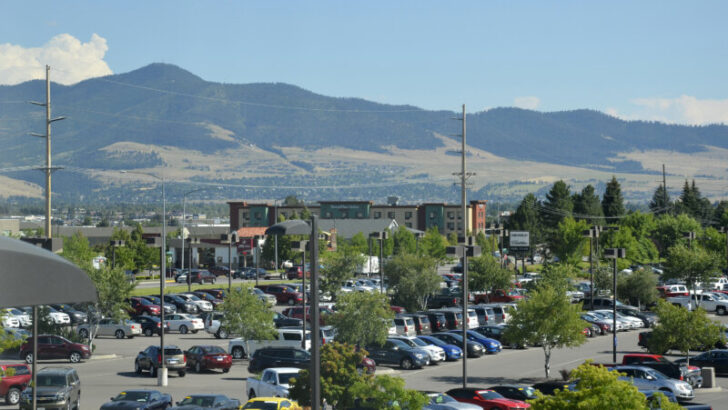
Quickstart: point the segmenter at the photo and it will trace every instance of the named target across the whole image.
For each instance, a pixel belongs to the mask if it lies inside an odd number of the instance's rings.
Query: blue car
[[[502,346],[500,342],[494,339],[489,338],[475,331],[471,330],[466,331],[468,341],[473,341],[479,343],[484,346],[485,349],[488,353],[493,354],[500,352],[502,350]],[[447,333],[452,333],[462,335],[462,330],[452,330]]]
[[[443,348],[445,352],[446,356],[446,360],[450,361],[462,359],[462,349],[459,347],[445,342],[441,340],[434,337],[430,336],[421,335],[421,336],[416,337],[427,343]]]

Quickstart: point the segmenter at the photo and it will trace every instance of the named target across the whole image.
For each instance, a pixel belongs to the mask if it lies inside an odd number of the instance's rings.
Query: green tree
[[[146,241],[143,236],[143,229],[141,224],[137,223],[132,231],[130,236],[131,240],[130,243],[125,247],[131,249],[134,260],[134,265],[137,270],[147,269],[151,268],[154,264],[159,264],[161,261],[160,249],[147,246]]]
[[[458,243],[458,234],[455,232],[450,232],[447,237],[447,241],[449,246],[456,246]]]
[[[672,212],[672,205],[669,194],[666,190],[662,184],[655,191],[651,201],[649,204],[650,211],[656,215],[660,215]]]
[[[728,227],[728,200],[721,200],[717,205],[714,210],[712,219],[715,221],[715,225],[721,227]]]
[[[359,380],[351,389],[352,394],[368,406],[378,409],[386,409],[399,410],[403,409],[412,410],[422,409],[428,403],[429,399],[426,395],[415,390],[406,389],[404,379],[393,376],[382,375],[371,378]]]
[[[683,190],[676,204],[676,207],[679,212],[685,213],[698,220],[705,220],[712,217],[713,210],[708,198],[703,198],[699,190],[696,185],[695,180],[693,180],[691,186],[686,179]]]
[[[684,280],[694,292],[697,282],[708,283],[717,275],[717,270],[720,262],[716,254],[708,252],[699,246],[695,246],[691,249],[681,244],[677,244],[669,249],[668,255],[664,264],[665,267],[663,277],[666,279],[677,279]]]
[[[690,311],[682,306],[676,306],[660,299],[656,310],[659,320],[648,341],[649,351],[662,354],[673,349],[679,351],[684,355],[689,366],[689,351],[712,346],[724,337],[722,333],[722,326],[708,318],[706,312],[701,308]]]
[[[394,255],[398,254],[407,253],[414,254],[416,251],[417,245],[415,237],[405,226],[400,226],[394,234]]]
[[[493,235],[487,236],[482,232],[478,232],[476,235],[476,244],[481,247],[482,254],[493,255],[494,252],[499,249],[498,246],[497,237]]]
[[[530,232],[530,239],[532,244],[538,244],[542,243],[544,238],[543,233],[543,224],[539,212],[540,204],[534,194],[529,193],[523,199],[512,216],[510,217],[507,225],[509,230],[514,231],[526,231]]]
[[[604,216],[606,217],[608,221],[620,217],[626,213],[624,206],[624,200],[621,191],[621,187],[615,176],[613,176],[610,182],[607,184],[605,192],[602,199],[602,208]]]
[[[435,260],[429,257],[410,254],[400,254],[393,257],[384,267],[384,272],[389,284],[388,288],[393,294],[394,302],[404,307],[409,311],[425,310],[428,297],[440,288],[441,279],[437,272]]]
[[[656,288],[657,284],[657,276],[650,271],[642,269],[634,272],[628,275],[620,275],[618,278],[618,293],[619,299],[626,300],[640,308],[644,305],[648,305],[657,301],[658,297],[658,293]]]
[[[469,275],[469,289],[474,292],[485,292],[497,289],[508,289],[511,285],[511,280],[513,277],[513,273],[506,269],[501,268],[500,263],[490,254],[484,254],[480,256],[470,259],[468,267]]]
[[[552,350],[565,347],[575,347],[584,343],[586,339],[582,332],[588,324],[581,319],[581,304],[571,304],[563,290],[545,286],[532,291],[529,298],[519,303],[518,310],[512,311],[509,326],[505,329],[504,337],[509,343],[520,344],[540,345],[543,349],[545,361],[544,366],[546,378],[550,377],[550,362]],[[555,320],[544,320],[544,318],[552,318]]]
[[[91,248],[87,238],[83,236],[80,232],[77,232],[70,237],[63,238],[63,250],[61,255],[75,264],[83,268],[87,265],[90,266],[93,258],[97,255]]]
[[[368,244],[367,239],[362,232],[359,232],[353,236],[350,241],[349,245],[351,251],[360,253],[361,254],[368,254],[369,248]]]
[[[354,277],[358,268],[365,262],[366,257],[356,250],[351,250],[345,246],[337,252],[327,252],[323,254],[321,260],[324,267],[321,269],[320,288],[322,292],[331,294],[334,299],[338,298],[341,288],[345,281]]]
[[[700,245],[709,252],[719,256],[718,257],[720,262],[720,267],[726,268],[726,254],[727,250],[726,233],[721,233],[713,227],[709,227],[705,229],[704,234],[700,239]]]
[[[573,265],[580,263],[585,247],[587,244],[587,239],[583,237],[583,231],[588,229],[588,224],[585,220],[577,221],[570,217],[567,217],[559,222],[551,237],[549,248],[553,254],[559,258],[559,261]]]
[[[292,260],[296,257],[296,252],[292,250],[292,241],[299,240],[290,235],[278,235],[277,241],[278,245],[278,261]],[[267,236],[262,249],[262,259],[268,261],[271,265],[275,263],[276,237],[272,235],[271,236]]]
[[[573,207],[573,203],[569,188],[569,186],[562,180],[555,182],[551,189],[546,195],[546,199],[540,209],[540,217],[547,230],[554,230],[563,219],[572,215]]]
[[[267,340],[272,339],[275,335],[276,330],[273,320],[273,312],[252,290],[252,286],[245,283],[242,287],[233,289],[228,295],[220,306],[220,310],[223,315],[221,322],[220,329],[225,331],[229,334],[240,336],[244,341],[257,340]],[[247,345],[245,350],[248,351]]]
[[[389,320],[393,318],[393,313],[390,308],[386,295],[373,292],[351,292],[340,296],[337,302],[337,311],[331,319],[331,323],[337,332],[337,341],[354,345],[364,346],[374,344],[383,344],[387,337],[389,326]]]
[[[439,262],[443,261],[446,257],[447,242],[443,236],[439,232],[439,231],[436,225],[427,230],[421,241],[421,248],[423,253]]]
[[[640,392],[636,386],[628,381],[617,379],[621,375],[602,366],[596,366],[587,361],[571,372],[571,379],[577,380],[575,390],[559,389],[552,395],[545,395],[539,394],[539,398],[529,401],[532,410],[577,410],[581,409],[600,410],[625,409],[646,410],[650,408],[644,394]],[[661,408],[667,410],[674,410],[682,408],[677,404],[668,402],[667,398],[661,395]]]
[[[96,287],[98,294],[98,302],[96,305],[98,312],[107,317],[120,320],[128,317],[128,311],[129,303],[126,301],[130,296],[136,285],[135,283],[130,283],[125,274],[123,269],[119,268],[112,269],[107,266],[103,266],[99,269],[95,269],[90,266],[82,267],[89,276]]]
[[[700,223],[693,218],[686,214],[680,214],[676,216],[666,214],[660,216],[656,222],[656,227],[652,239],[654,240],[661,255],[666,254],[668,249],[679,243],[687,244],[687,240],[683,237],[686,232],[695,232],[698,237],[701,236],[702,230]]]
[[[574,215],[577,219],[586,220],[588,224],[596,224],[602,221],[604,216],[599,197],[595,192],[594,187],[590,184],[582,189],[581,193],[575,194],[573,199],[574,205]]]

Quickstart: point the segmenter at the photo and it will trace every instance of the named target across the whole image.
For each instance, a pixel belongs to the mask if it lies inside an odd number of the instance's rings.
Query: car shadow
[[[518,378],[498,377],[494,376],[488,377],[478,377],[468,376],[468,384],[475,384],[484,386],[491,386],[505,384],[517,384],[530,385],[547,380],[543,378]],[[437,376],[432,379],[442,382],[457,384],[462,383],[462,377],[458,376]],[[558,380],[555,377],[548,380]]]

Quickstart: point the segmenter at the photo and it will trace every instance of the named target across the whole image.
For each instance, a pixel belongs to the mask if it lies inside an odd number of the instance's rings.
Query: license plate
[[[169,364],[177,364],[178,362],[178,360],[176,359],[168,359],[167,362]]]
[[[221,357],[216,358],[217,361],[223,361],[223,358]]]

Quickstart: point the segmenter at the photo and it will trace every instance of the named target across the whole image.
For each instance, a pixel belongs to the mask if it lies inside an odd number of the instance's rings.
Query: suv
[[[135,372],[140,375],[145,370],[149,371],[150,377],[156,377],[158,369],[160,365],[161,357],[160,346],[152,345],[143,351],[139,352],[135,360]],[[164,349],[166,368],[172,371],[177,371],[180,377],[186,376],[186,357],[181,349],[174,345],[166,345]]]
[[[408,317],[412,319],[414,323],[416,332],[418,335],[425,334],[430,334],[432,331],[429,319],[427,315],[421,314],[404,314],[403,317]]]
[[[409,336],[416,336],[417,334],[416,327],[413,319],[409,317],[398,317],[400,316],[394,318],[394,322],[397,329],[396,332],[398,335]]]
[[[200,270],[198,271],[193,271],[189,273],[190,277],[189,276],[190,283],[197,283],[202,284],[206,282],[211,283],[216,283],[216,276],[208,271],[206,270]]]
[[[87,345],[72,342],[60,336],[54,335],[40,335],[38,338],[37,354],[39,359],[67,359],[72,363],[77,363],[84,359],[88,359],[91,355],[91,351]],[[28,338],[24,344],[20,347],[20,358],[25,360],[28,365],[32,363],[34,359],[32,350],[33,342],[33,338]]]
[[[30,382],[31,378],[31,372],[29,366],[24,364],[4,364],[0,366],[0,381],[0,397],[4,396],[7,405],[16,405],[19,403],[22,390],[24,390]]]
[[[290,305],[301,304],[303,295],[292,288],[286,285],[260,285],[255,287],[262,290],[265,293],[275,296],[278,303],[286,304]]]
[[[418,312],[418,314],[426,315],[429,320],[431,332],[443,331],[447,329],[447,320],[444,314],[440,313],[436,311],[425,311],[423,312]]]
[[[230,269],[226,266],[215,266],[208,268],[208,271],[217,277],[218,276],[223,276],[227,277],[230,271]],[[231,277],[236,277],[236,272],[233,268]]]
[[[146,314],[152,316],[156,316],[160,314],[160,306],[153,303],[147,299],[139,297],[132,297],[127,300],[130,304],[130,313],[133,315],[142,315]]]
[[[40,370],[36,375],[37,389],[36,397],[38,408],[51,409],[80,409],[81,384],[78,374],[74,368],[68,367],[47,367]],[[32,409],[32,388],[27,388],[21,393],[20,400],[20,409]]]
[[[311,357],[309,352],[298,348],[284,347],[265,347],[256,350],[252,356],[249,363],[248,370],[251,373],[256,373],[272,367],[293,367],[303,369],[307,369],[310,367]]]

